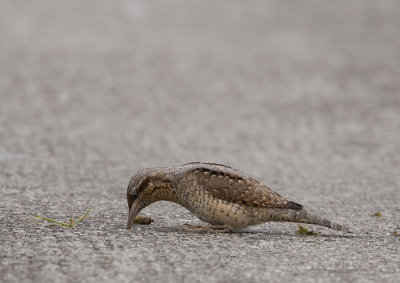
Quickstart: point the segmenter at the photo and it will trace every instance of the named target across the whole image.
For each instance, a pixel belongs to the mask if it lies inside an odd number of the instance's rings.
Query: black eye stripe
[[[138,194],[137,195],[137,196],[145,190],[148,185],[150,181],[150,178],[145,178],[138,186],[135,190],[134,193]]]

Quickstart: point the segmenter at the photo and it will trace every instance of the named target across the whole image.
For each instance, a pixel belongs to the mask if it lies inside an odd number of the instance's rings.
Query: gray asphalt
[[[292,282],[398,282],[400,275],[400,237],[394,233],[400,226],[400,7],[398,0],[320,1],[100,1],[7,1],[1,0],[0,16],[0,282],[7,282]],[[200,221],[178,205],[159,201],[142,212],[156,220],[152,225],[125,230],[127,217],[126,188],[130,177],[141,168],[182,164],[191,161],[211,161],[230,165],[258,179],[291,200],[301,203],[328,218],[351,227],[356,233],[351,235],[315,226],[308,227],[319,233],[317,237],[296,235],[297,224],[267,223],[238,234],[190,233],[181,229],[182,224],[202,225]],[[37,225],[30,213],[61,220],[82,214],[91,206],[90,216],[77,229]],[[370,217],[379,211],[383,217]]]

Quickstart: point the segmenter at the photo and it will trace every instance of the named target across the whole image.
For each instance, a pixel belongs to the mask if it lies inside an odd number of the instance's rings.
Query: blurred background
[[[304,185],[340,175],[339,183],[354,178],[362,184],[364,178],[392,183],[399,173],[400,80],[400,7],[396,1],[309,1],[299,3],[295,1],[232,1],[215,3],[176,1],[39,1],[2,1],[0,12],[0,84],[1,106],[0,159],[4,163],[2,172],[18,170],[32,178],[26,188],[26,194],[33,197],[39,190],[27,188],[44,182],[72,190],[83,181],[96,179],[96,187],[88,186],[87,191],[112,190],[113,186],[125,186],[132,174],[143,167],[170,166],[192,161],[210,161],[226,163],[281,187],[293,187],[288,183],[280,184],[285,178],[295,178]],[[46,184],[42,189],[54,194]],[[10,168],[10,163],[19,168]]]
[[[64,214],[68,211],[82,210],[89,205],[100,205],[104,219],[113,219],[117,213],[125,226],[126,187],[132,174],[146,167],[177,165],[193,161],[208,161],[226,164],[253,176],[289,198],[332,214],[339,220],[347,220],[362,230],[362,222],[378,209],[397,220],[400,198],[400,6],[397,0],[307,1],[176,1],[87,0],[77,1],[40,0],[31,1],[0,1],[0,148],[1,212],[20,220],[23,226],[25,210]],[[154,214],[163,215],[167,206],[163,203],[154,205]],[[7,219],[4,225],[13,226]],[[169,225],[166,217],[162,225]]]

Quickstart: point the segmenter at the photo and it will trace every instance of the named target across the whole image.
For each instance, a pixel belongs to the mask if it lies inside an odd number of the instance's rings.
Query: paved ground
[[[315,281],[394,282],[400,279],[400,237],[392,234],[400,225],[400,6],[397,1],[230,1],[53,1],[0,1],[0,282],[154,281],[219,282],[273,281],[294,282]],[[127,183],[134,172],[145,167],[176,165],[191,161],[213,161],[230,165],[261,180],[288,198],[313,208],[322,215],[352,227],[357,233],[351,236],[312,226],[320,234],[316,237],[295,235],[296,224],[263,224],[241,234],[200,234],[183,232],[180,227],[184,223],[200,224],[199,220],[177,205],[159,202],[143,211],[155,219],[153,225],[126,230],[127,208],[125,196]],[[63,220],[86,211],[93,206],[90,218],[78,229],[36,226],[30,214],[37,214]],[[378,211],[382,212],[380,218],[369,216]]]

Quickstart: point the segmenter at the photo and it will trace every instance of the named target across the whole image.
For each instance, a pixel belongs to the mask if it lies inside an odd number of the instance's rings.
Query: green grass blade
[[[89,208],[89,210],[82,216],[78,218],[75,222],[76,225],[83,220],[88,217],[89,214],[92,209],[93,208]]]
[[[48,222],[56,224],[62,226],[67,226],[68,224],[63,223],[52,219],[43,217],[36,215],[31,215],[34,217],[39,219],[44,220]]]
[[[43,226],[44,224],[44,223],[33,221],[32,223],[39,226]],[[48,225],[52,225],[60,227],[64,227],[64,225],[53,223],[52,223]]]

